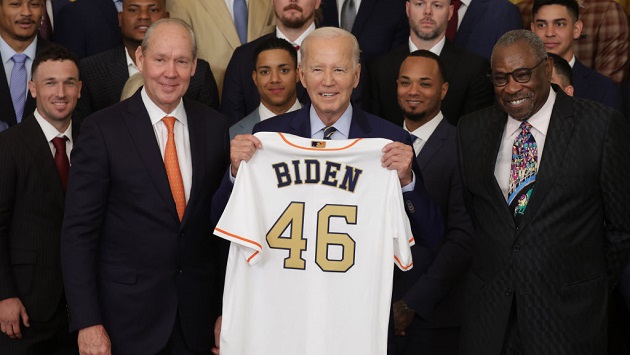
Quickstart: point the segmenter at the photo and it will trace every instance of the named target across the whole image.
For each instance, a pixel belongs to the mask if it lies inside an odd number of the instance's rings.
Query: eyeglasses
[[[490,72],[487,74],[488,78],[492,81],[493,85],[497,87],[501,87],[507,85],[509,80],[510,75],[517,83],[526,83],[530,81],[533,70],[539,66],[547,60],[543,59],[537,64],[531,68],[521,68],[517,69],[512,72],[508,73],[494,73]]]

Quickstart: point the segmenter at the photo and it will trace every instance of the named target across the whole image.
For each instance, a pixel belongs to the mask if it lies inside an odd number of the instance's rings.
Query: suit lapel
[[[481,163],[482,172],[483,176],[491,177],[491,183],[487,184],[488,188],[488,194],[502,205],[505,212],[509,219],[513,222],[513,218],[509,210],[506,199],[496,179],[494,174],[496,162],[500,147],[501,141],[507,120],[507,115],[495,106],[492,111],[492,116],[490,123],[483,140],[483,147],[481,154],[478,158]]]
[[[269,0],[258,0],[254,1],[249,1],[248,10],[248,41],[258,38],[265,33],[267,33],[268,27],[275,29],[275,24],[266,24],[267,16],[261,16],[260,13],[267,14],[269,11],[269,9],[272,5]]]
[[[455,38],[455,42],[459,44],[466,43],[470,34],[472,31],[475,24],[481,19],[488,8],[489,4],[486,0],[475,0],[471,2],[471,6],[467,9],[465,14],[457,31]]]
[[[37,166],[41,167],[42,179],[49,187],[59,205],[60,209],[64,209],[65,196],[58,171],[53,158],[49,144],[41,128],[32,114],[24,119],[20,125],[21,131],[21,138],[24,142],[24,146],[28,150]]]
[[[184,216],[182,222],[185,223],[189,215],[189,211],[194,211],[200,194],[198,191],[204,183],[204,175],[207,158],[206,141],[205,133],[208,131],[205,126],[209,120],[203,119],[202,115],[190,109],[185,99],[184,103],[188,120],[188,128],[190,144],[192,165],[192,180],[189,198]]]
[[[369,17],[372,10],[377,0],[362,0],[354,22],[352,28],[352,33],[361,33],[363,29],[368,22]]]
[[[4,72],[4,58],[0,58],[0,66],[2,67],[2,71],[0,75],[3,79],[0,79],[0,107],[2,107],[4,121],[10,126],[16,124],[16,119],[14,110],[7,78]]]
[[[439,151],[448,135],[447,127],[448,121],[444,118],[443,118],[421,150],[417,157],[417,160],[421,171],[425,168],[427,164],[435,154]]]
[[[321,6],[323,14],[323,17],[327,26],[339,27],[339,24],[337,4],[336,0],[323,0]]]
[[[369,133],[371,132],[371,126],[368,121],[363,112],[358,105],[353,105],[353,111],[352,118],[350,126],[349,135],[349,139],[369,137]]]
[[[127,111],[123,113],[125,123],[151,179],[151,181],[154,185],[175,219],[179,219],[177,214],[176,207],[171,191],[162,157],[148,113],[142,101],[140,89],[127,102]]]
[[[115,50],[111,52],[112,56],[110,57],[111,65],[108,63],[107,67],[110,75],[109,85],[111,85],[112,91],[116,92],[119,97],[126,82],[129,78],[129,72],[127,63],[126,52],[125,46],[121,46]]]
[[[311,131],[309,112],[310,114],[310,105],[306,105],[296,112],[296,114],[293,118],[289,125],[289,129],[288,133],[303,137],[310,138],[311,134],[310,129]]]
[[[221,32],[231,46],[233,50],[241,45],[240,40],[231,16],[226,4],[225,1],[219,1],[215,0],[211,1],[205,0],[207,1],[199,1],[200,6],[205,7],[211,18],[207,20],[217,23],[217,28],[222,28]],[[261,1],[259,0],[255,0],[252,2]],[[200,30],[198,27],[196,31]]]
[[[544,159],[542,159],[537,174],[535,184],[530,201],[528,203],[521,225],[524,228],[531,220],[548,194],[551,187],[555,181],[558,173],[558,169],[562,164],[565,152],[572,135],[574,126],[574,120],[573,109],[571,99],[560,90],[556,91],[557,96],[551,116],[544,148]]]

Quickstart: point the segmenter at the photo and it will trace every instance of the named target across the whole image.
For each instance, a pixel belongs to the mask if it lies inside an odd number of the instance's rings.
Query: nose
[[[167,63],[164,70],[164,76],[166,77],[173,78],[177,76],[177,73],[176,68],[177,64],[175,60],[171,60],[167,62]]]
[[[504,91],[511,94],[515,93],[521,90],[523,86],[519,83],[515,81],[511,74],[508,77],[508,81],[504,88]]]
[[[419,95],[419,87],[420,87],[418,83],[411,83],[409,89],[408,94],[414,96],[415,96]]]
[[[276,83],[280,82],[280,75],[278,70],[272,70],[271,72],[271,76],[270,78],[272,83]]]
[[[334,85],[334,78],[333,71],[330,69],[326,69],[328,70],[324,70],[322,84],[326,86],[330,86]]]
[[[62,98],[65,97],[66,93],[66,84],[64,83],[59,83],[61,84],[57,85],[56,93],[55,93],[58,98]]]
[[[555,28],[554,30],[553,26],[546,26],[545,29],[545,33],[544,33],[546,37],[553,37],[555,34]]]
[[[427,15],[431,15],[432,13],[432,6],[431,8],[430,4],[425,4],[424,7],[424,14]]]
[[[20,15],[25,16],[31,16],[32,14],[31,6],[29,1],[24,1],[21,6],[20,9]]]
[[[149,9],[148,9],[144,8],[146,9],[141,9],[138,14],[138,18],[141,19],[149,19],[150,17],[149,13]]]

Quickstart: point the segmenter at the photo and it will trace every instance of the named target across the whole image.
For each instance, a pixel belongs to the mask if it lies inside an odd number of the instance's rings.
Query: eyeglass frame
[[[506,80],[504,84],[498,85],[494,79],[492,69],[486,75],[495,87],[504,87],[509,83],[510,77],[516,82],[522,84],[528,83],[531,79],[534,70],[538,67],[543,63],[549,59],[544,57],[539,63],[534,66],[530,68],[519,68],[511,72],[507,73],[499,73],[504,76],[505,76]],[[528,74],[527,80],[521,81],[515,76],[515,72],[516,73],[520,71],[524,71],[524,74]]]

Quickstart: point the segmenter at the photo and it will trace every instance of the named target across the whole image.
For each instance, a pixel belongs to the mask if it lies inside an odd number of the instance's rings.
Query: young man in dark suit
[[[408,55],[401,66],[397,82],[398,102],[404,114],[404,127],[412,136],[414,149],[427,192],[440,208],[444,223],[443,242],[434,260],[430,250],[420,244],[411,248],[414,261],[414,268],[404,273],[396,270],[393,296],[394,322],[397,338],[398,354],[456,355],[458,351],[462,309],[464,280],[471,262],[473,229],[464,205],[462,189],[457,162],[456,141],[456,129],[446,119],[440,110],[441,102],[450,87],[445,80],[444,68],[438,56],[428,50],[418,50]]]
[[[518,30],[509,32],[498,41],[493,51],[491,79],[494,85],[497,105],[463,117],[458,127],[458,151],[465,201],[475,229],[472,269],[469,275],[460,350],[464,354],[607,354],[607,309],[609,295],[630,257],[630,129],[620,113],[595,102],[567,96],[559,87],[551,84],[552,61],[548,58],[544,43],[532,31]]]
[[[193,100],[183,99],[196,66],[197,47],[192,29],[179,19],[161,19],[150,27],[136,53],[138,67],[142,73],[145,86],[130,98],[92,115],[83,124],[80,138],[73,153],[61,247],[62,266],[71,320],[70,330],[79,330],[78,341],[80,350],[120,354],[209,354],[213,342],[213,327],[220,310],[225,260],[227,250],[218,238],[212,237],[210,200],[228,165],[228,129],[226,119],[214,110]]]
[[[0,134],[0,326],[0,354],[77,354],[76,335],[68,333],[68,322],[59,255],[65,193],[69,167],[69,156],[75,141],[76,133],[72,126],[71,116],[79,95],[81,86],[76,58],[64,48],[54,45],[39,53],[33,63],[33,75],[28,87],[36,102],[36,110],[17,125]]]

